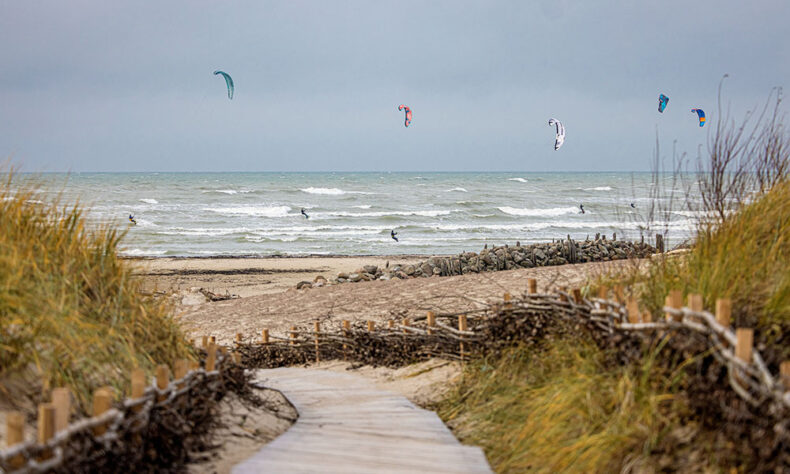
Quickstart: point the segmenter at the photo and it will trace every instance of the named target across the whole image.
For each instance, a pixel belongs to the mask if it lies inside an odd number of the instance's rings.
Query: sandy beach
[[[165,258],[129,259],[136,268],[135,274],[143,278],[145,291],[180,291],[192,288],[203,288],[217,294],[230,293],[244,298],[257,295],[280,293],[294,287],[301,281],[312,281],[316,276],[321,275],[328,279],[340,272],[352,272],[364,265],[371,264],[380,266],[413,263],[428,257],[418,256],[371,256],[349,257],[345,256],[241,258]]]
[[[366,263],[380,265],[415,262],[423,258],[418,256],[400,257],[345,257],[166,259],[135,260],[135,264],[147,290],[175,291],[177,295],[177,317],[191,336],[213,335],[222,343],[230,343],[238,332],[253,340],[264,327],[275,333],[285,331],[288,326],[319,320],[327,324],[339,324],[340,320],[373,320],[381,324],[390,319],[421,316],[427,311],[446,312],[469,310],[501,298],[504,293],[518,294],[526,291],[528,278],[536,278],[540,288],[581,285],[589,277],[608,273],[639,261],[626,260],[543,267],[441,277],[350,283],[298,290],[294,287],[301,281],[311,281],[319,275],[329,278],[340,272],[352,272]],[[204,288],[216,294],[231,293],[240,297],[223,301],[206,301],[196,288]]]

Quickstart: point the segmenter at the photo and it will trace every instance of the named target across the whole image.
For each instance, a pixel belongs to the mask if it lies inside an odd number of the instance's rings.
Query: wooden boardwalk
[[[268,387],[280,390],[297,409],[300,418],[289,430],[248,459],[232,468],[233,474],[262,473],[351,473],[414,472],[449,473],[490,473],[491,470],[481,449],[461,445],[435,413],[419,408],[402,396],[378,389],[369,380],[350,374],[330,371],[298,368],[259,370],[256,379]]]

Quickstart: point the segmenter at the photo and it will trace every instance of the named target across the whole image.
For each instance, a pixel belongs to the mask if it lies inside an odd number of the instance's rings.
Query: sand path
[[[482,449],[461,445],[435,413],[417,407],[401,395],[379,389],[368,379],[355,375],[333,371],[298,368],[280,368],[257,371],[256,379],[268,387],[280,390],[297,409],[300,417],[291,428],[245,461],[233,468],[232,472],[238,474],[254,473],[305,472],[349,473],[396,472],[491,473]]]
[[[528,278],[537,278],[540,289],[556,286],[580,286],[590,277],[635,264],[635,261],[604,262],[524,269],[447,277],[439,277],[353,283],[302,290],[291,289],[275,294],[263,294],[246,298],[202,304],[198,306],[182,308],[183,313],[179,317],[183,325],[193,336],[215,335],[220,343],[230,344],[238,331],[247,339],[254,340],[263,328],[282,335],[291,325],[306,324],[317,319],[324,322],[338,324],[341,319],[383,321],[424,315],[427,310],[439,312],[454,312],[478,308],[487,301],[501,300],[503,293],[519,294],[526,291]]]

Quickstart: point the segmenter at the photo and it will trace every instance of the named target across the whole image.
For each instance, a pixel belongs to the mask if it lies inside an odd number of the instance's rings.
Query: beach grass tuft
[[[500,358],[478,360],[466,367],[462,380],[438,407],[439,415],[454,428],[456,434],[465,443],[482,446],[494,470],[500,472],[613,472],[656,468],[663,463],[676,464],[679,457],[690,456],[676,439],[682,436],[683,419],[688,411],[678,386],[682,383],[677,374],[668,373],[654,363],[658,349],[653,349],[639,365],[629,366],[608,363],[606,354],[582,337],[552,341],[541,350],[519,346],[506,350]],[[706,463],[716,462],[707,457]]]
[[[89,226],[79,205],[66,205],[37,190],[37,178],[21,177],[8,171],[0,184],[0,380],[8,387],[15,381],[35,381],[38,393],[45,398],[50,387],[67,386],[72,389],[82,410],[88,407],[91,391],[100,386],[114,386],[120,393],[126,387],[129,371],[135,367],[150,369],[156,364],[171,364],[178,358],[190,357],[190,350],[165,301],[154,301],[139,294],[139,282],[132,278],[130,266],[117,256],[117,251],[124,233],[111,226]],[[15,405],[14,394],[3,389],[0,394],[11,407]]]

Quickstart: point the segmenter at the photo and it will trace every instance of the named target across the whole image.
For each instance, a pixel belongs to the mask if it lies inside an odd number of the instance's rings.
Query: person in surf
[[[391,238],[397,242],[399,241],[397,237],[396,238],[397,233],[393,230],[391,230]]]
[[[309,219],[309,215],[306,212],[304,208],[301,209],[301,214],[307,219]]]
[[[630,205],[632,208],[636,208],[635,203],[631,202]]]
[[[136,220],[135,220],[133,215],[131,213],[128,218],[131,223],[135,225],[137,224]]]
[[[579,209],[580,207],[580,212],[581,214],[585,214],[585,210],[584,209],[583,204],[580,204]]]

